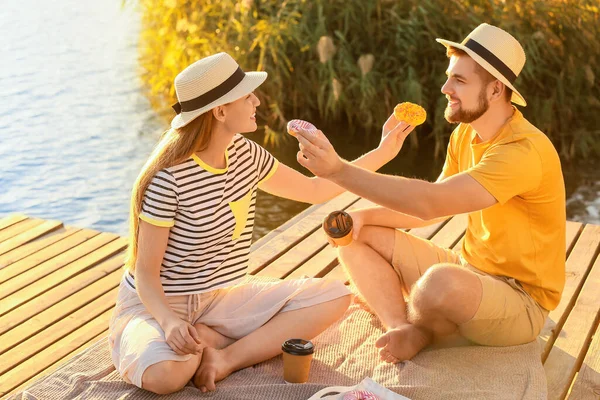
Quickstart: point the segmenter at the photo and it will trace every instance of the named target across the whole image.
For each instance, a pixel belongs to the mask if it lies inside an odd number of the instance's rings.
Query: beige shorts
[[[477,275],[481,282],[483,290],[483,296],[477,312],[472,319],[459,326],[459,332],[468,339],[478,344],[494,346],[509,346],[527,343],[536,339],[544,325],[548,311],[542,307],[524,290],[519,282],[512,278],[488,274],[467,263],[459,254],[451,250],[439,247],[430,241],[419,238],[403,231],[397,230],[395,236],[395,242],[392,263],[402,282],[404,291],[409,294],[411,286],[433,265],[443,263],[453,264],[468,269]]]
[[[300,279],[270,282],[251,280],[231,287],[193,295],[171,296],[166,297],[170,306],[179,317],[192,324],[201,323],[230,338],[239,339],[259,328],[280,312],[290,311],[323,303],[350,294],[350,292],[341,281],[322,279]],[[122,281],[120,287],[115,309],[109,327],[109,345],[114,365],[124,380],[141,388],[143,372],[150,366],[161,361],[188,361],[192,355],[178,355],[167,344],[163,330],[142,303],[137,294]]]

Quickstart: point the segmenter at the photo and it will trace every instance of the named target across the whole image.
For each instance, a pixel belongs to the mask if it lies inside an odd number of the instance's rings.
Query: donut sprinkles
[[[425,122],[427,114],[424,108],[419,105],[412,103],[408,102],[404,102],[397,105],[394,109],[394,117],[399,121],[403,121],[413,126],[417,126]]]
[[[288,122],[287,126],[287,130],[289,134],[295,137],[297,132],[301,129],[307,131],[312,134],[316,133],[317,129],[312,123],[299,119],[295,119]]]
[[[369,391],[363,390],[354,390],[350,392],[349,392],[344,395],[342,400],[379,400],[379,398],[373,393]]]

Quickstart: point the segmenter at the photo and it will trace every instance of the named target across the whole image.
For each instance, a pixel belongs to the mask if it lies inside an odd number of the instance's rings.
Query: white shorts
[[[239,339],[259,328],[279,313],[317,305],[350,294],[350,292],[341,281],[315,278],[279,281],[262,281],[249,277],[244,282],[229,288],[224,288],[205,293],[167,297],[170,306],[179,317],[193,325],[201,323],[230,338]],[[121,280],[117,302],[109,327],[109,344],[114,365],[124,380],[141,388],[143,372],[150,366],[161,361],[188,361],[192,355],[177,355],[167,343],[162,328],[145,307],[137,295]]]

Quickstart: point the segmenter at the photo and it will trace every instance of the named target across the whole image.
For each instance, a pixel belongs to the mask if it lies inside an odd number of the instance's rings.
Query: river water
[[[47,219],[58,219],[68,224],[127,235],[130,190],[139,171],[168,122],[153,111],[143,92],[138,74],[137,47],[140,26],[139,15],[133,6],[121,7],[121,0],[63,0],[59,2],[36,0],[4,0],[0,18],[0,164],[0,218],[14,212]],[[570,219],[600,224],[600,177],[595,166],[587,166],[582,170],[569,165],[565,168],[568,191],[568,213]],[[308,206],[260,193],[258,201],[255,238],[262,236]],[[429,158],[427,149],[421,148],[420,152],[403,150],[398,159],[385,167],[384,171],[433,180],[439,172],[441,164]],[[280,160],[295,168],[302,168],[295,162],[296,144],[289,141],[279,148],[271,150]],[[349,145],[342,136],[332,140],[341,155],[347,158],[355,157],[365,150],[364,146]],[[251,136],[260,143],[260,136]]]

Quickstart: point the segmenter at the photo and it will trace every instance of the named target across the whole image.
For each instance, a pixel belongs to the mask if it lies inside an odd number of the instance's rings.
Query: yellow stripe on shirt
[[[273,166],[268,174],[262,180],[258,182],[258,185],[260,185],[265,182],[273,176],[277,169],[279,165],[279,161],[275,159],[274,165]]]
[[[156,226],[163,227],[170,227],[174,226],[175,221],[163,221],[150,218],[145,215],[141,214],[138,217],[144,221]]]

